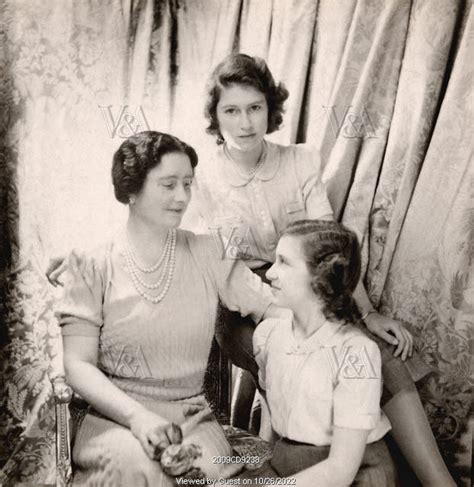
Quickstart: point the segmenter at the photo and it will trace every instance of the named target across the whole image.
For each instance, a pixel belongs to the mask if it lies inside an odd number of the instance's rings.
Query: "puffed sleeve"
[[[261,322],[254,331],[253,338],[253,353],[259,369],[258,376],[260,386],[265,390],[266,376],[267,350],[267,345],[269,337],[272,331],[277,324],[278,320],[274,319],[266,319]]]
[[[90,256],[73,251],[69,256],[63,295],[56,306],[56,316],[61,327],[62,335],[87,336],[99,336],[100,328],[103,323],[102,305],[103,299],[103,277],[99,265],[95,259]]]
[[[333,218],[333,211],[328,198],[326,186],[321,179],[321,165],[320,156],[314,147],[304,144],[294,146],[296,151],[295,157],[296,171],[298,179],[302,192],[308,219]]]
[[[348,340],[345,344],[334,393],[334,425],[340,427],[369,430],[375,428],[380,419],[380,401],[382,389],[381,366],[381,355],[376,343],[364,336],[357,336]]]
[[[211,236],[199,235],[194,238],[200,238],[201,245],[204,245],[204,252],[208,267],[217,290],[219,297],[222,302],[229,310],[238,312],[243,316],[250,315],[255,323],[259,322],[272,301],[272,295],[269,287],[240,260],[230,258],[221,254]]]

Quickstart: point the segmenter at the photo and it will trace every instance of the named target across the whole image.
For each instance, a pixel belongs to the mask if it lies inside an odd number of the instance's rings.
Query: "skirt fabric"
[[[253,471],[249,470],[240,474],[238,478],[254,479],[253,485],[263,485],[256,479],[275,479],[285,477],[291,477],[301,471],[319,463],[328,457],[330,446],[319,446],[304,444],[283,438],[278,440],[275,446],[272,459],[265,463],[261,468]],[[366,446],[361,465],[352,485],[360,487],[395,487],[399,485],[395,465],[383,439]]]
[[[74,477],[74,485],[81,485],[103,487],[138,487],[142,486],[157,487],[171,487],[175,485],[174,479],[163,473],[159,462],[149,459],[138,440],[134,437],[130,430],[92,411],[86,415],[78,430],[73,447]],[[193,465],[201,468],[209,478],[218,478],[222,473],[222,466],[213,461],[212,456],[223,456],[232,454],[231,448],[225,437],[223,430],[216,420],[208,420],[198,424],[182,442],[201,445],[203,455]],[[180,425],[185,419],[183,408],[189,403],[207,404],[201,395],[188,400],[176,401],[154,401],[144,405],[150,410]]]

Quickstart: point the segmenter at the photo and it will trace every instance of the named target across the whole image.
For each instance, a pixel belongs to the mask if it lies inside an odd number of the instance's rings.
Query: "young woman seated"
[[[335,486],[355,485],[380,487],[396,485],[396,471],[383,438],[390,429],[390,423],[380,406],[382,390],[381,355],[377,344],[359,329],[360,314],[352,295],[360,276],[360,252],[356,235],[341,224],[335,222],[315,220],[302,220],[289,225],[276,248],[276,261],[266,274],[271,282],[275,303],[289,310],[286,317],[265,319],[256,329],[253,339],[255,356],[259,367],[259,383],[265,391],[273,429],[277,436],[272,460],[255,474],[246,473],[241,476],[265,478],[291,477],[298,487]]]

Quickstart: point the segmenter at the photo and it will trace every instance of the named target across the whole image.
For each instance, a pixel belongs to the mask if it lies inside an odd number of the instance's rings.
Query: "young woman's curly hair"
[[[242,54],[232,54],[219,63],[211,75],[207,85],[207,98],[205,108],[205,116],[209,121],[209,125],[206,130],[209,134],[217,136],[217,144],[222,144],[224,140],[220,131],[217,116],[217,107],[222,89],[233,84],[241,84],[253,87],[265,95],[268,107],[268,124],[267,133],[271,133],[279,129],[283,119],[283,104],[289,95],[288,91],[282,83],[276,83],[267,65],[263,59]]]
[[[334,319],[353,323],[360,319],[360,313],[352,295],[360,278],[361,266],[360,248],[356,234],[341,224],[333,221],[315,220],[302,220],[290,224],[285,230],[283,235],[295,236],[301,238],[303,250],[306,258],[308,269],[312,277],[311,286],[314,292],[324,302],[323,311],[327,319]]]

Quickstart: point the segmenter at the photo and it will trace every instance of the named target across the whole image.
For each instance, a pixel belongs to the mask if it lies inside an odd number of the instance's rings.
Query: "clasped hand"
[[[183,438],[182,432],[180,426],[170,422],[150,411],[143,409],[134,414],[130,422],[130,428],[132,433],[140,442],[144,450],[150,459],[155,460],[159,460],[163,451],[171,444],[181,443]]]

